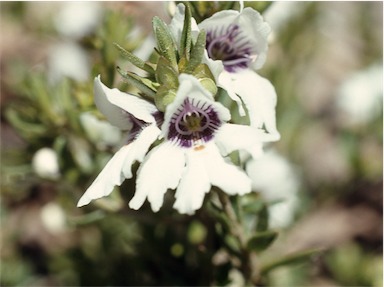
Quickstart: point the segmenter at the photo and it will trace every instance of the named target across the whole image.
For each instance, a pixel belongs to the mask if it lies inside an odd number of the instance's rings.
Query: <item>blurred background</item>
[[[240,286],[242,280],[222,251],[222,240],[218,234],[216,221],[203,208],[193,216],[182,216],[172,209],[172,193],[158,214],[153,214],[147,204],[139,211],[129,210],[127,203],[133,192],[134,179],[128,180],[110,196],[80,209],[76,207],[77,201],[115,151],[123,144],[125,135],[105,121],[93,104],[93,78],[99,73],[107,86],[132,91],[115,72],[116,65],[131,69],[113,46],[113,41],[144,59],[150,57],[154,43],[151,33],[151,18],[156,15],[169,24],[172,2],[0,2],[1,170],[1,286],[78,286],[187,285]],[[280,236],[260,258],[271,258],[278,254],[320,248],[324,251],[303,262],[273,269],[265,275],[265,286],[382,286],[383,125],[382,110],[383,78],[383,2],[272,2],[269,6],[254,2],[245,4],[263,8],[263,16],[272,28],[267,62],[259,72],[275,86],[278,96],[277,123],[282,139],[267,148],[261,160],[247,164],[247,171],[254,179],[254,189],[266,199],[277,202],[269,208],[270,226],[280,231]]]

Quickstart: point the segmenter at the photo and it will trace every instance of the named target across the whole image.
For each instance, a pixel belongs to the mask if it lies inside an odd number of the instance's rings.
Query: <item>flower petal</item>
[[[252,45],[257,54],[257,58],[252,64],[252,68],[255,70],[261,68],[265,62],[267,55],[268,47],[268,43],[267,39],[271,29],[268,23],[264,22],[263,18],[260,13],[253,9],[248,7],[243,9],[241,13],[238,21],[240,26],[243,30],[245,35],[251,35]]]
[[[127,156],[132,150],[133,146],[136,143],[132,143],[122,147],[111,159],[97,177],[91,185],[86,191],[80,199],[77,205],[79,207],[89,204],[93,200],[98,199],[102,197],[107,196],[113,191],[114,186],[120,186],[124,179],[124,177],[122,174],[122,170],[125,160]]]
[[[243,194],[251,192],[251,186],[252,184],[250,178],[238,167],[230,163],[227,163],[224,159],[220,154],[217,148],[214,144],[210,144],[206,146],[204,151],[205,155],[204,159],[206,168],[211,184],[217,186],[225,192],[231,195],[238,194],[242,195]]]
[[[168,188],[172,189],[176,188],[181,176],[185,164],[184,151],[168,142],[165,142],[156,147],[148,154],[138,171],[138,176],[136,182],[136,193],[129,203],[130,207],[137,210],[141,207],[147,196],[153,211],[157,212],[163,204],[164,195]]]
[[[242,100],[241,99],[235,92],[236,90],[232,88],[232,76],[231,78],[232,73],[229,73],[224,71],[219,75],[218,82],[218,86],[221,87],[226,90],[226,91],[228,95],[232,100],[236,102],[238,109],[239,115],[243,117],[244,116],[246,115],[245,109],[244,109]]]
[[[210,17],[198,24],[199,29],[204,29],[207,31],[214,29],[228,26],[236,21],[240,14],[238,11],[232,10],[225,10],[217,12]]]
[[[131,165],[136,161],[142,162],[146,153],[151,145],[158,137],[161,132],[159,128],[156,125],[152,124],[142,130],[141,132],[133,143],[132,147],[132,151],[127,155],[123,165],[123,173],[126,179],[132,177]]]
[[[251,70],[244,70],[237,73],[229,73],[224,71],[221,75],[219,81],[220,85],[221,85],[230,92],[234,93],[241,97],[248,110],[251,125],[260,128],[264,126],[266,130],[278,140],[280,135],[276,127],[276,121],[275,110],[277,99],[276,92],[272,84],[267,80]],[[249,83],[252,83],[252,88],[250,88]]]
[[[154,116],[152,115],[158,111],[156,107],[152,104],[138,97],[122,92],[115,88],[114,89],[110,89],[103,84],[100,79],[100,75],[94,79],[94,83],[95,103],[98,108],[108,119],[112,123],[120,127],[124,118],[129,121],[127,117],[121,110],[125,111],[132,115],[136,118],[148,123],[155,122]],[[129,127],[129,123],[125,126]]]
[[[206,50],[205,49],[202,61],[202,63],[206,64],[210,70],[214,78],[216,83],[217,83],[220,75],[224,70],[224,66],[222,61],[218,60],[214,60],[210,58]]]
[[[206,170],[204,163],[204,159],[205,153],[201,151],[188,150],[186,154],[187,161],[185,170],[184,171],[179,185],[175,194],[176,200],[174,204],[174,208],[178,210],[182,214],[193,214],[197,209],[201,208],[204,200],[205,194],[210,191],[211,186]]]
[[[245,150],[251,153],[253,149],[260,149],[265,141],[266,142],[274,141],[275,137],[270,135],[266,133],[261,129],[249,126],[232,124],[223,124],[221,128],[217,132],[215,136],[215,141],[221,152],[224,156],[236,150]]]

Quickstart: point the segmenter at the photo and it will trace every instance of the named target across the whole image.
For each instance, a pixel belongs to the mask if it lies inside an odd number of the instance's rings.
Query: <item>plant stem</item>
[[[224,193],[219,191],[218,193],[221,204],[224,212],[227,216],[229,220],[230,224],[230,232],[238,241],[240,245],[240,254],[239,258],[241,263],[240,270],[242,271],[245,281],[246,286],[256,286],[260,278],[260,274],[258,266],[258,259],[255,253],[248,249],[247,244],[248,239],[245,231],[241,221],[236,214],[233,207],[228,195]]]

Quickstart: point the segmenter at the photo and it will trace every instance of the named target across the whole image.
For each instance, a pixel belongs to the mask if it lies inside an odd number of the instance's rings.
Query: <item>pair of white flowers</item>
[[[193,32],[203,28],[207,34],[205,61],[211,69],[218,86],[226,90],[231,98],[238,104],[240,115],[245,115],[244,104],[248,112],[251,125],[242,125],[230,123],[231,115],[228,109],[214,99],[214,95],[207,91],[194,76],[186,74],[179,75],[179,86],[174,101],[166,107],[165,113],[161,113],[154,104],[135,96],[105,86],[97,76],[94,83],[95,104],[111,123],[120,128],[129,131],[129,143],[121,148],[111,159],[79,201],[78,206],[86,205],[92,200],[108,195],[127,178],[132,178],[132,166],[135,161],[142,162],[137,172],[136,191],[128,206],[134,209],[139,209],[147,198],[153,211],[158,211],[163,203],[164,195],[168,189],[176,189],[174,208],[181,213],[192,214],[203,205],[205,194],[215,185],[230,195],[251,193],[251,180],[244,171],[232,163],[227,156],[232,152],[240,150],[256,156],[262,148],[263,143],[278,140],[280,136],[276,128],[275,117],[276,93],[269,81],[256,74],[254,70],[260,68],[265,61],[267,50],[267,37],[271,29],[263,20],[259,13],[250,8],[246,8],[240,12],[234,11],[220,11],[198,25],[193,23]],[[185,6],[179,5],[176,13],[170,25],[170,29],[177,44],[183,24]],[[159,145],[152,147],[156,141],[160,141]]]

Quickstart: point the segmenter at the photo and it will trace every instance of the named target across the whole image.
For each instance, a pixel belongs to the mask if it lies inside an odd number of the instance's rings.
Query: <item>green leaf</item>
[[[176,90],[172,89],[168,86],[166,85],[162,85],[158,90],[155,96],[155,104],[160,111],[165,112],[166,106],[173,102],[173,101],[176,96]]]
[[[269,223],[269,214],[267,205],[264,204],[259,213],[258,214],[258,220],[256,228],[256,231],[261,232],[265,231],[268,229]]]
[[[180,42],[180,57],[185,57],[189,61],[191,46],[192,41],[191,36],[191,11],[189,5],[185,5],[185,12],[184,23],[181,37]]]
[[[263,208],[264,208],[265,204],[262,200],[259,200],[255,199],[257,200],[252,200],[252,201],[244,205],[243,208],[244,212],[251,214],[256,214],[260,213]]]
[[[157,44],[157,48],[158,52],[168,60],[169,60],[172,65],[176,68],[177,66],[177,52],[176,45],[170,32],[168,27],[159,17],[155,16],[153,19],[153,30],[156,38]]]
[[[120,51],[121,55],[131,63],[137,67],[151,74],[154,74],[154,69],[144,61],[122,47],[116,43],[113,43],[116,48]]]
[[[201,64],[203,57],[205,49],[206,41],[206,33],[203,29],[199,34],[197,38],[196,42],[191,51],[190,61],[189,61],[185,71],[187,73],[192,73],[197,67],[197,66]]]
[[[120,69],[122,68],[117,67],[117,69],[120,75],[130,84],[134,86],[141,91],[146,95],[152,98],[154,98],[156,94],[157,87],[158,85],[147,79],[143,78],[140,77],[130,72],[125,72]]]
[[[264,231],[266,232],[257,233],[248,240],[247,244],[247,248],[251,250],[253,250],[259,252],[264,250],[272,244],[277,237],[278,233],[274,231]]]
[[[165,57],[161,56],[160,57],[157,64],[156,73],[156,79],[160,84],[164,84],[172,88],[177,88],[179,84],[178,80],[178,76],[177,73],[170,63]]]
[[[31,138],[36,137],[41,137],[45,134],[47,133],[47,128],[43,125],[33,123],[23,120],[19,114],[17,113],[16,109],[12,109],[8,108],[5,112],[5,116],[12,126],[19,130],[22,136],[25,137]]]
[[[312,257],[316,255],[317,255],[323,251],[323,249],[310,249],[312,250],[308,250],[291,254],[267,263],[262,264],[261,269],[261,274],[265,274],[278,267],[291,264],[295,264],[303,262],[308,260]]]

